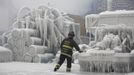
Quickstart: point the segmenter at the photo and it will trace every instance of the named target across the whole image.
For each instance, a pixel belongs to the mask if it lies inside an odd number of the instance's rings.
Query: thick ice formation
[[[90,53],[84,54],[80,54],[79,58],[79,62],[81,67],[81,70],[85,71],[96,72],[107,72],[105,71],[110,72],[112,71],[111,64],[112,66],[112,56],[114,55],[114,51],[101,51],[95,50],[97,51],[94,50],[92,51],[88,52]]]
[[[90,32],[91,31],[91,27],[95,27],[98,26],[99,19],[99,15],[95,14],[90,14],[92,15],[87,15],[85,18],[85,23],[86,33]]]
[[[43,45],[43,42],[41,38],[35,37],[30,37],[30,40],[31,44],[36,45]]]
[[[133,54],[127,53],[116,53],[113,58],[114,58],[113,63],[113,67],[115,71],[115,72],[119,72],[124,73],[125,72],[126,73],[130,72],[134,72],[134,67],[133,69],[134,65],[133,62],[134,62],[133,58],[134,60],[134,58]]]
[[[133,31],[133,29],[134,28],[123,25],[116,25],[112,26],[106,26],[97,28],[96,36],[94,37],[96,37],[95,41],[91,42],[90,46],[92,47],[91,49],[87,49],[87,52],[82,54],[81,53],[79,57],[79,61],[81,68],[82,71],[101,72],[132,72],[134,71],[133,68],[133,63],[134,61],[132,59],[134,58],[133,53],[132,55],[133,51],[132,45],[133,47],[133,42],[129,42],[133,40],[133,35],[132,37]],[[101,30],[104,33],[99,34]],[[129,53],[130,51],[131,53]]]
[[[133,26],[134,22],[133,21],[134,15],[134,11],[132,10],[133,11],[119,10],[118,11],[114,11],[112,12],[108,11],[100,13],[99,16],[100,14],[99,24],[105,24],[112,25],[121,24],[125,24],[129,26]]]
[[[108,34],[107,35],[106,34],[102,40],[98,42],[96,40],[96,43],[91,47],[97,47],[101,50],[105,50],[109,48],[109,49],[113,50],[116,46],[120,46],[121,44],[121,40],[119,36],[120,35]]]
[[[85,23],[86,27],[85,25],[86,32],[92,33],[95,34],[94,31],[95,33],[96,28],[99,28],[95,26],[99,26],[99,27],[103,25],[109,25],[107,26],[112,25],[116,25],[123,24],[128,26],[132,26],[133,28],[134,20],[133,22],[134,16],[134,11],[133,10],[129,11],[123,10],[119,10],[115,11],[106,11],[99,14],[95,14],[87,15],[85,18]]]
[[[2,46],[2,36],[0,36],[0,46]]]
[[[133,65],[134,59],[133,61],[134,57],[133,54],[127,53],[116,53],[113,51],[107,51],[99,50],[101,51],[95,50],[91,50],[87,53],[84,53],[80,54],[79,59],[80,68],[82,71],[95,72],[119,72],[123,73],[126,72],[124,73],[132,72],[134,71],[133,69],[134,63]]]
[[[12,61],[12,51],[7,48],[5,48],[1,46],[0,47],[0,62],[8,62]]]
[[[44,54],[46,52],[44,51],[48,49],[48,48],[44,46],[40,46],[32,45],[29,47],[29,49],[28,53],[33,57],[37,55],[38,54]]]
[[[27,8],[29,7],[24,7],[18,12],[16,21],[13,24],[10,31],[4,33],[3,36],[3,46],[4,46],[12,50],[13,54],[13,59],[16,61],[22,61],[33,62],[33,60],[34,58],[36,62],[41,62],[41,60],[47,59],[47,58],[47,54],[44,58],[44,56],[38,56],[38,54],[43,54],[50,53],[55,55],[57,52],[59,48],[59,46],[62,40],[67,36],[68,32],[72,30],[73,31],[76,33],[76,37],[75,40],[79,42],[80,38],[80,27],[78,23],[73,22],[73,19],[69,17],[68,16],[68,15],[61,13],[58,9],[45,6],[40,6],[37,8],[33,9]],[[48,57],[52,57],[50,56],[48,56]],[[36,55],[36,60],[35,58]]]
[[[97,72],[134,72],[133,65],[134,67],[134,57],[133,53],[134,35],[133,27],[134,21],[132,21],[134,17],[133,18],[134,12],[134,11],[117,11],[113,12],[114,11],[110,12],[104,12],[99,14],[95,16],[91,15],[86,16],[86,26],[87,32],[90,28],[91,30],[89,31],[95,35],[95,40],[91,42],[90,41],[89,47],[90,45],[90,49],[86,49],[88,50],[84,53],[80,54],[79,59],[79,61],[80,67],[82,71]],[[94,16],[96,20],[92,20],[94,19]],[[93,23],[94,22],[96,23]],[[96,26],[97,25],[99,26]]]
[[[33,62],[38,63],[47,63],[51,61],[52,62],[53,57],[54,59],[54,55],[51,53],[48,53],[44,54],[40,54],[36,55],[34,59],[33,58]]]

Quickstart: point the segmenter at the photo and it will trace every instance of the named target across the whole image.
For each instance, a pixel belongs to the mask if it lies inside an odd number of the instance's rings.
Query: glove
[[[82,53],[84,51],[79,51],[79,53]]]

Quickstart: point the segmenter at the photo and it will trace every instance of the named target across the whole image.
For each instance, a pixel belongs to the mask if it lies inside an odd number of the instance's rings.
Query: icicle
[[[98,25],[99,19],[99,15],[95,14],[90,14],[92,15],[87,15],[85,18],[85,23],[86,33],[87,33],[92,30],[89,30],[93,27],[99,26]]]
[[[48,28],[48,23],[47,19],[44,19],[43,22],[43,27],[44,31],[43,38],[44,36],[43,41],[43,45],[46,46],[47,34],[48,36],[47,32],[48,34],[47,30],[48,32],[47,26]]]
[[[29,28],[30,26],[30,16],[26,16],[28,17],[25,17],[26,24],[26,28]]]
[[[39,30],[40,37],[42,38],[43,37],[42,26],[42,21],[43,21],[40,17],[40,16],[37,18],[36,19],[37,30]]]
[[[112,60],[114,53],[113,51],[96,51],[95,50],[91,51],[92,52],[85,54],[87,53],[80,54],[79,59],[80,67],[81,65],[81,70],[92,72],[112,72],[111,68],[112,70],[111,65],[113,64],[112,61],[114,60]]]

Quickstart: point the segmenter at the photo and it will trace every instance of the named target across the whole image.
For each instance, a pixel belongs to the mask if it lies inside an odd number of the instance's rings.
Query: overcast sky
[[[48,4],[52,7],[54,7],[60,9],[62,11],[69,13],[80,15],[84,14],[88,11],[88,7],[90,2],[91,1],[93,0],[13,0],[13,2],[16,8],[17,7],[18,8],[24,5],[31,7],[35,7],[42,4],[42,5],[45,4],[47,5]]]
[[[9,25],[13,22],[15,14],[17,13],[15,13],[16,9],[14,7],[13,2],[12,4],[12,0],[0,0],[0,31],[3,31],[8,29]]]

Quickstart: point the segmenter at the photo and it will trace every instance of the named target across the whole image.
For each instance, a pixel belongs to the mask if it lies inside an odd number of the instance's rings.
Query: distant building
[[[93,5],[96,5],[96,13],[99,13],[107,10],[107,0],[94,0],[97,2]]]
[[[91,14],[97,14],[101,12],[105,11],[109,10],[107,11],[121,10],[134,10],[134,0],[91,0],[90,2],[92,3],[89,3],[89,10],[88,8],[89,11],[84,15]]]
[[[89,1],[92,2],[88,4],[91,5],[89,7],[89,11],[85,14],[98,14],[99,13],[107,10],[107,0],[93,0]]]
[[[134,0],[112,0],[111,5],[111,10],[125,10],[123,9],[128,10],[134,10]]]

